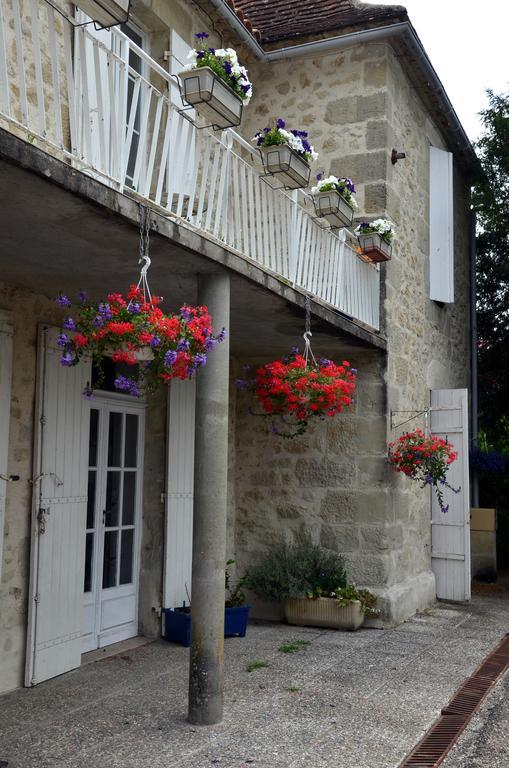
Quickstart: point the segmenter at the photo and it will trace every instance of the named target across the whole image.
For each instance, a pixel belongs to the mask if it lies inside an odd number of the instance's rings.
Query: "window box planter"
[[[339,605],[336,599],[319,597],[314,599],[304,598],[287,599],[284,604],[285,618],[289,624],[301,626],[312,626],[353,631],[359,628],[363,624],[365,613],[361,602],[356,600],[345,606]]]
[[[300,155],[287,144],[267,146],[260,147],[263,162],[266,173],[270,175],[276,175],[287,189],[295,189],[304,188],[308,186],[310,178],[310,166]]]
[[[326,219],[332,226],[341,227],[347,227],[352,225],[354,214],[354,209],[338,191],[334,189],[313,194],[313,199],[316,215],[320,218]]]
[[[360,246],[364,254],[368,257],[370,261],[377,263],[391,260],[392,250],[392,246],[385,241],[379,233],[371,233],[369,234],[359,234],[358,238]]]
[[[191,615],[189,609],[185,608],[175,609],[164,609],[165,619],[165,639],[168,641],[178,643],[186,647],[191,646]],[[225,624],[224,637],[230,637],[235,636],[244,637],[246,634],[250,605],[243,605],[245,606],[225,607]]]
[[[198,114],[211,124],[214,129],[224,129],[240,125],[242,116],[243,106],[242,100],[234,92],[222,79],[218,77],[210,67],[200,67],[195,69],[181,72],[179,76],[182,82],[181,93],[183,101],[197,110]]]

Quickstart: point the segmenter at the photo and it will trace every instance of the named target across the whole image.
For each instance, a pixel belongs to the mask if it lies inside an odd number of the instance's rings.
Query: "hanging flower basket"
[[[355,234],[357,235],[362,253],[370,261],[377,263],[390,260],[392,255],[392,242],[394,235],[394,231],[392,223],[386,219],[378,219],[370,223],[364,222],[358,225],[355,230]]]
[[[309,360],[294,347],[289,357],[266,364],[257,369],[254,378],[250,380],[241,379],[237,380],[238,388],[253,388],[257,400],[263,409],[263,414],[272,420],[271,431],[284,437],[294,437],[305,432],[311,419],[331,417],[340,413],[351,404],[355,388],[357,371],[345,360],[340,366],[325,358],[317,362],[313,357]]]
[[[404,473],[408,477],[420,483],[422,487],[430,486],[434,488],[441,511],[445,513],[449,510],[449,505],[444,503],[442,488],[446,488],[457,494],[461,489],[455,489],[445,480],[449,466],[457,459],[458,454],[453,450],[453,446],[445,439],[432,436],[426,436],[422,430],[418,429],[413,432],[406,433],[397,440],[389,444],[389,462],[395,471]]]
[[[110,293],[103,302],[91,303],[85,293],[80,293],[74,312],[65,319],[57,342],[62,349],[61,364],[65,366],[74,366],[83,358],[91,359],[99,372],[99,386],[102,380],[102,357],[111,357],[114,362],[125,364],[132,367],[133,373],[129,376],[120,375],[115,380],[114,385],[117,391],[139,397],[156,390],[161,382],[167,383],[175,378],[180,379],[192,378],[198,369],[206,364],[208,352],[226,337],[224,329],[216,337],[212,333],[212,321],[206,307],[191,307],[184,305],[178,314],[164,314],[160,307],[161,299],[157,297],[145,298],[141,287],[132,285],[126,297],[119,293]],[[61,294],[56,301],[63,308],[72,309],[73,304],[67,296]],[[93,391],[88,386],[83,395],[90,397]]]
[[[317,174],[317,185],[311,188],[316,215],[328,221],[334,227],[349,227],[352,223],[357,204],[354,196],[355,188],[351,179],[332,176],[323,179],[323,174]]]
[[[308,132],[296,130],[286,131],[284,120],[279,118],[274,128],[266,128],[258,132],[253,139],[256,143],[260,150],[266,175],[276,175],[287,189],[293,189],[304,188],[308,186],[310,177],[310,162],[317,159],[318,155],[307,140]]]
[[[242,117],[243,106],[249,103],[252,93],[252,86],[247,76],[247,70],[239,65],[236,52],[232,49],[216,49],[203,47],[189,51],[190,62],[179,75],[182,85],[181,90],[182,100],[190,106],[196,109],[199,114],[216,129],[223,129],[240,125]],[[205,32],[195,36],[203,43],[208,36]]]

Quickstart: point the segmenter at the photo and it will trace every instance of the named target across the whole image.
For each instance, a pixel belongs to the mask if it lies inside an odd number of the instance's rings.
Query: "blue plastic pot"
[[[191,614],[182,610],[174,609],[164,609],[165,621],[165,639],[168,641],[178,643],[186,647],[191,646]],[[250,605],[225,608],[225,627],[224,636],[227,637],[235,636],[244,637],[246,634]]]

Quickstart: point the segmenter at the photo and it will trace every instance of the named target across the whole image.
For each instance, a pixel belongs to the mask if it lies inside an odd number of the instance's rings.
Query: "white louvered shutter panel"
[[[439,437],[447,438],[459,455],[457,460],[451,464],[447,476],[447,481],[452,487],[460,490],[457,494],[447,488],[443,489],[445,502],[450,505],[447,513],[441,511],[434,490],[432,494],[432,567],[436,580],[437,598],[461,602],[470,600],[471,590],[470,553],[470,502],[468,454],[468,389],[444,389],[431,391],[431,433]]]
[[[196,387],[194,381],[172,381],[169,396],[168,451],[166,507],[165,556],[163,608],[172,608],[188,602],[191,588],[193,515],[194,471],[194,440]]]
[[[454,302],[454,250],[453,227],[453,154],[430,145],[429,170],[430,181],[429,194],[430,294],[431,299],[439,302],[450,303]]]
[[[8,455],[11,401],[12,365],[13,345],[13,327],[10,320],[10,313],[0,309],[0,475],[8,476]],[[0,478],[0,578],[2,573],[4,526],[7,483]]]
[[[60,364],[61,349],[56,344],[58,329],[42,327],[39,336],[37,398],[35,416],[36,437],[34,455],[33,507],[31,527],[31,560],[26,675],[26,685],[33,685],[79,666],[81,661],[88,456],[89,422],[89,403],[81,394],[90,377],[90,364],[84,362],[68,369]]]

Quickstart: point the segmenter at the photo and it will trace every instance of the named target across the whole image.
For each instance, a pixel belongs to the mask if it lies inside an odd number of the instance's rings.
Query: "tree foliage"
[[[481,112],[483,133],[476,147],[486,177],[478,181],[474,189],[474,205],[477,212],[478,228],[477,246],[478,256],[477,265],[478,298],[480,427],[487,432],[489,444],[502,448],[501,443],[507,443],[507,420],[501,417],[509,415],[509,303],[509,94],[498,94],[488,91],[489,107]]]

